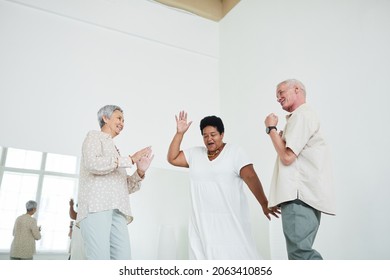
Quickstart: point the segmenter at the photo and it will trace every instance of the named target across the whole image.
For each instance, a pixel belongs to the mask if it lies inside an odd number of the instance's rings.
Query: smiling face
[[[294,104],[296,97],[295,88],[292,86],[288,84],[280,84],[276,90],[276,97],[278,101],[284,110],[288,112],[293,112],[292,108]]]
[[[293,80],[289,80],[281,83],[277,86],[276,94],[277,100],[285,111],[292,112],[300,106],[306,102],[306,95],[304,86],[299,81]]]
[[[107,133],[111,135],[113,138],[118,135],[119,135],[122,130],[124,126],[124,120],[123,113],[118,110],[115,110],[112,114],[110,118],[103,116],[103,119],[105,123],[103,127],[102,126],[102,131]]]
[[[203,130],[202,132],[204,144],[209,152],[214,152],[222,147],[223,143],[223,133],[219,133],[219,132],[216,127],[210,126],[206,126]]]

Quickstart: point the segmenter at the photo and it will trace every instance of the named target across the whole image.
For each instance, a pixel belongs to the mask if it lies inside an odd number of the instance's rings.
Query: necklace
[[[219,147],[214,153],[209,153],[211,152],[207,151],[207,154],[209,158],[215,157],[216,155],[220,153],[220,152],[224,147],[225,143],[223,143],[220,149]]]
[[[207,154],[209,158],[212,157],[216,156],[220,151],[218,148],[214,153],[210,153],[208,152]]]

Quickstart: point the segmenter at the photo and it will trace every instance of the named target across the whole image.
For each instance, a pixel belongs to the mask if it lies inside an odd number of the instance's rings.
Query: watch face
[[[275,126],[271,126],[266,128],[266,133],[269,134],[272,129],[276,129],[276,127]]]

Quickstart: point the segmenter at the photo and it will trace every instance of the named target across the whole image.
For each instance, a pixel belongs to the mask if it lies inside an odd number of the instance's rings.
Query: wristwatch
[[[270,126],[266,128],[266,133],[269,134],[273,128],[274,129],[277,131],[277,127],[275,126]]]

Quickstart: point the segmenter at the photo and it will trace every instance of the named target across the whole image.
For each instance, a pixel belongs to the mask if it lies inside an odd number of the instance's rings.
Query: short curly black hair
[[[215,127],[220,134],[224,133],[224,125],[221,118],[218,117],[213,115],[214,116],[207,116],[203,118],[200,122],[200,128],[202,136],[203,134],[203,129],[208,126],[210,126]]]

